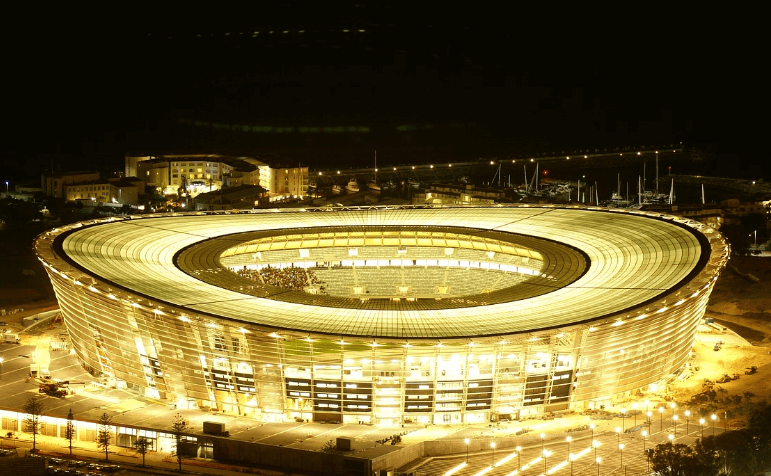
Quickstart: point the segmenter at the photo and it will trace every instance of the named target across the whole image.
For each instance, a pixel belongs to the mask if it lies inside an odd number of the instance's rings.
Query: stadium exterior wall
[[[152,299],[106,280],[63,255],[61,239],[88,227],[110,227],[106,220],[78,224],[50,231],[37,238],[36,250],[52,282],[75,351],[85,369],[109,383],[177,404],[181,408],[199,407],[256,417],[268,421],[300,419],[389,424],[412,422],[443,424],[521,417],[549,411],[593,409],[638,390],[647,391],[665,383],[685,367],[714,283],[728,256],[728,246],[718,232],[685,224],[699,239],[705,256],[686,280],[633,308],[620,309],[617,313],[558,327],[495,335],[440,338],[410,338],[339,335],[237,321]],[[174,286],[174,282],[157,282],[158,287]],[[663,219],[641,214],[638,219]],[[148,256],[148,266],[153,266],[153,256]]]

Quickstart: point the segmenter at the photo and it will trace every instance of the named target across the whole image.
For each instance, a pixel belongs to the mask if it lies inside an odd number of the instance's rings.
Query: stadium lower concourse
[[[639,391],[655,390],[685,369],[711,290],[730,253],[721,234],[697,221],[646,212],[581,206],[519,205],[484,207],[376,207],[146,215],[92,220],[52,230],[39,236],[34,245],[53,285],[74,350],[85,369],[106,383],[187,408],[200,408],[248,416],[265,421],[309,420],[394,425],[405,423],[459,424],[521,418],[551,412],[597,408]]]

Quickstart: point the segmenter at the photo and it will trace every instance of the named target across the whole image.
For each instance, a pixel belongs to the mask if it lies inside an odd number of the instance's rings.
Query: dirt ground
[[[671,385],[675,400],[681,402],[688,401],[692,395],[702,392],[704,379],[715,381],[724,375],[739,374],[739,379],[715,385],[714,389],[721,394],[720,398],[731,396],[742,396],[746,399],[746,393],[754,394],[750,401],[771,400],[771,284],[771,258],[735,257],[728,262],[744,274],[751,274],[761,280],[757,283],[741,276],[727,267],[717,282],[709,302],[706,315],[715,319],[715,326],[702,326],[698,335],[691,364],[695,374],[688,379]],[[745,376],[745,368],[757,366],[757,373]],[[725,343],[718,352],[714,350],[714,343],[720,340]],[[726,334],[721,332],[724,326],[731,330]],[[741,339],[731,335],[733,330]]]
[[[729,327],[756,345],[771,345],[771,258],[745,257],[733,257],[717,282],[710,299],[707,310],[707,315],[721,321],[729,323]],[[750,274],[758,278],[760,282],[754,282],[739,275],[732,270],[731,266],[737,268],[741,273]],[[750,329],[762,334],[762,338],[758,340],[759,335],[748,332],[743,328]]]

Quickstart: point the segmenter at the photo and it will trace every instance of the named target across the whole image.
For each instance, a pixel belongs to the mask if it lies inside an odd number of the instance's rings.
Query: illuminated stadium
[[[51,279],[75,351],[86,369],[108,383],[188,408],[198,407],[276,421],[299,419],[392,425],[407,422],[444,424],[518,418],[545,412],[594,408],[665,383],[684,369],[711,291],[729,253],[721,234],[702,224],[682,218],[635,211],[548,205],[503,207],[310,209],[139,216],[89,221],[49,231],[36,239],[36,250]]]

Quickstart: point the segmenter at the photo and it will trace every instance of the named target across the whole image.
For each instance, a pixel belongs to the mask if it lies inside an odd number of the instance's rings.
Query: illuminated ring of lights
[[[326,211],[278,211],[243,213],[161,215],[120,220],[102,220],[56,230],[38,239],[37,248],[42,261],[91,283],[93,288],[109,291],[142,306],[239,323],[268,330],[290,330],[294,332],[371,338],[424,339],[474,338],[527,333],[589,323],[617,322],[671,305],[706,287],[716,278],[727,256],[727,246],[720,234],[697,222],[642,212],[616,211],[596,208],[538,205],[534,206],[433,208],[413,207],[386,209],[376,207]],[[256,298],[208,284],[182,271],[175,257],[184,249],[212,239],[250,231],[313,228],[321,226],[346,227],[352,230],[375,226],[418,228],[427,224],[444,228],[492,230],[550,240],[580,251],[591,263],[587,271],[574,281],[547,294],[511,302],[448,309],[400,310],[345,309]],[[216,256],[200,257],[197,266],[217,266]],[[44,240],[55,239],[53,258],[47,255]]]

